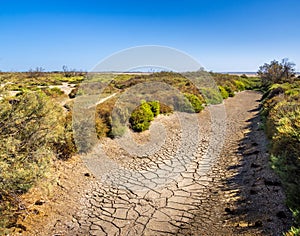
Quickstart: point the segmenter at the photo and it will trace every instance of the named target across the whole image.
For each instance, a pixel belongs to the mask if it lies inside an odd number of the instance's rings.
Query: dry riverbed
[[[51,184],[39,189],[34,189],[24,196],[27,213],[19,220],[20,228],[16,229],[13,235],[152,235],[279,235],[290,227],[292,216],[284,204],[285,197],[280,182],[269,166],[266,140],[258,117],[260,93],[245,91],[225,101],[226,117],[222,111],[222,105],[215,106],[212,110],[206,109],[198,115],[175,114],[165,117],[161,116],[154,122],[153,129],[141,135],[131,134],[139,146],[133,146],[129,153],[120,147],[120,143],[126,145],[129,139],[117,140],[103,139],[103,150],[111,161],[118,164],[115,169],[108,169],[105,178],[100,178],[97,167],[92,173],[85,166],[81,158],[75,157],[71,160],[57,164],[54,174],[49,177]],[[159,123],[165,126],[163,139],[158,135],[151,136],[151,132],[162,134]],[[220,119],[215,121],[212,114],[220,112]],[[86,159],[97,156],[97,149]],[[226,133],[221,133],[225,123],[227,128]],[[198,126],[193,125],[192,120],[198,120]],[[148,150],[140,154],[141,147]],[[157,145],[147,145],[148,141]]]

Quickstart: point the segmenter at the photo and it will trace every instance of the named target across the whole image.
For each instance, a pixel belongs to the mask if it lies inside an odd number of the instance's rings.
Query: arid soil
[[[18,221],[20,228],[15,229],[14,235],[166,235],[280,235],[291,226],[291,215],[284,204],[285,198],[280,181],[269,166],[266,140],[258,117],[260,93],[245,91],[225,101],[225,105],[211,106],[199,114],[177,114],[157,117],[151,129],[142,135],[128,134],[123,138],[114,140],[102,139],[102,150],[96,148],[93,152],[86,156],[58,163],[53,175],[49,177],[51,183],[42,188],[34,189],[23,197],[27,213]],[[104,167],[103,161],[114,163]],[[131,138],[138,144],[133,146]],[[88,163],[88,169],[83,163]],[[164,130],[159,124],[164,125]]]

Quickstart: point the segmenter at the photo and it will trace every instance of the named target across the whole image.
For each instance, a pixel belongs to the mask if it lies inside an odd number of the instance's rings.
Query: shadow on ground
[[[252,229],[264,235],[282,235],[282,232],[286,232],[290,228],[292,220],[291,212],[285,207],[284,202],[285,197],[280,179],[271,169],[269,161],[269,155],[267,149],[268,143],[262,127],[261,119],[258,112],[260,108],[247,111],[257,113],[253,118],[247,121],[248,125],[245,128],[244,138],[240,140],[239,147],[235,154],[241,157],[238,164],[229,166],[227,170],[232,171],[236,173],[233,177],[223,180],[223,191],[228,192],[234,192],[235,194],[231,196],[226,208],[224,209],[227,223],[235,226],[236,232],[239,235],[251,232]]]

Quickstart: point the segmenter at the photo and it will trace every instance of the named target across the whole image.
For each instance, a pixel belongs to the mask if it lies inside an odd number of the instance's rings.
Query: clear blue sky
[[[63,65],[77,69],[89,70],[102,59],[117,51],[130,47],[144,45],[160,45],[172,47],[186,52],[198,60],[206,69],[216,71],[256,71],[258,66],[273,59],[279,60],[286,57],[297,64],[297,70],[300,70],[300,0],[197,0],[165,1],[161,0],[143,1],[99,1],[87,0],[79,1],[53,0],[49,1],[19,0],[1,0],[0,5],[0,71],[26,71],[30,68],[42,67],[48,70],[61,70]]]

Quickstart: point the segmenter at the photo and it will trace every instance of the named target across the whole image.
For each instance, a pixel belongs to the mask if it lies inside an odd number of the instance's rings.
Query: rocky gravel
[[[87,173],[84,181],[79,179],[77,183],[73,180],[73,187],[82,190],[76,197],[77,204],[72,203],[68,207],[68,202],[61,203],[61,208],[46,224],[31,231],[23,232],[23,234],[33,235],[37,233],[36,229],[44,235],[174,235],[280,235],[290,227],[292,216],[284,204],[285,197],[279,180],[269,167],[266,138],[263,133],[258,115],[260,93],[246,91],[237,94],[234,98],[227,99],[224,104],[211,106],[199,114],[178,113],[168,116],[159,116],[151,126],[151,130],[139,135],[129,132],[122,138],[112,140],[105,139],[88,155],[82,157],[91,174]],[[69,180],[73,179],[70,171]]]

